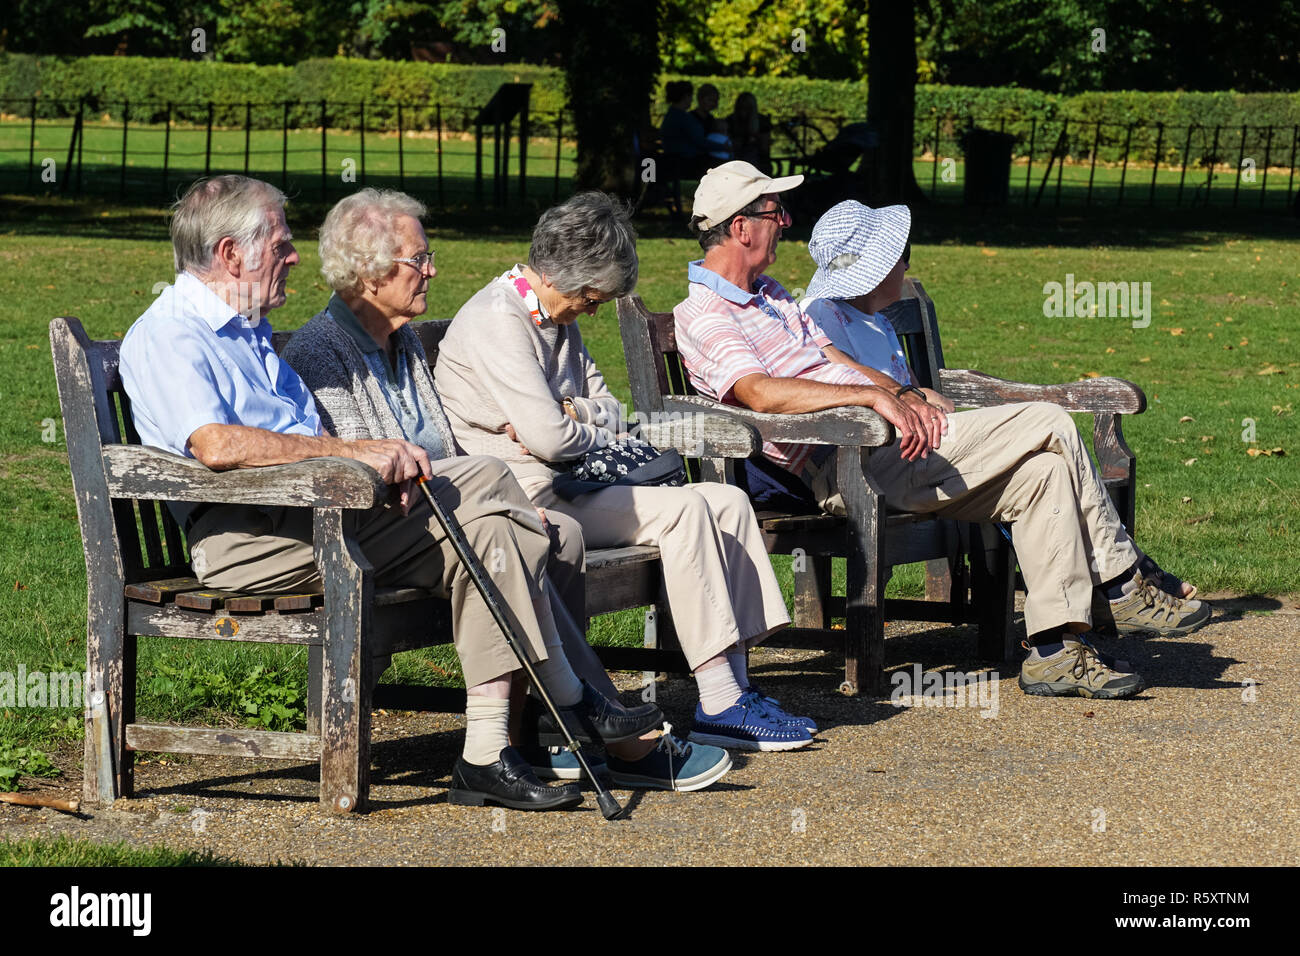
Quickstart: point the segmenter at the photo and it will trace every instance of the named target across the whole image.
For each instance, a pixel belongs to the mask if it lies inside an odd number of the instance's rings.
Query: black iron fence
[[[292,193],[325,201],[361,185],[382,185],[415,192],[432,204],[510,202],[512,197],[557,198],[568,191],[574,168],[574,145],[565,139],[566,118],[563,112],[524,113],[504,125],[477,125],[480,106],[454,103],[357,102],[199,103],[148,101],[113,103],[110,118],[91,98],[55,103],[34,99],[0,101],[0,190],[106,196],[127,200],[170,201],[177,188],[197,176],[233,172],[259,176]]]
[[[1032,207],[1139,205],[1254,207],[1261,209],[1290,209],[1294,201],[1300,126],[1190,126],[1019,118],[970,119],[962,129],[938,119],[928,128],[917,127],[915,160],[918,179],[936,200],[988,201],[981,184],[971,183],[972,165],[997,162],[1010,167],[1006,200]],[[971,155],[975,143],[995,153],[992,157]]]
[[[114,197],[124,200],[170,201],[179,187],[198,176],[237,171],[275,182],[292,195],[329,201],[361,185],[381,185],[411,191],[436,208],[464,204],[509,204],[514,198],[553,201],[570,192],[576,157],[565,112],[525,113],[505,126],[475,126],[482,107],[476,104],[401,101],[236,103],[146,101],[111,104],[111,111],[85,96],[81,100],[0,99],[0,190]],[[913,157],[916,178],[935,200],[984,204],[1015,203],[1040,209],[1135,205],[1291,208],[1298,196],[1295,184],[1300,126],[1183,126],[1015,116],[952,119],[917,117]],[[852,117],[832,111],[771,120],[771,152],[776,166],[818,174],[817,159]]]

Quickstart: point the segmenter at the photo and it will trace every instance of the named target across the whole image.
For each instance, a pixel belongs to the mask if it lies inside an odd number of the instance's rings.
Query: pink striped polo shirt
[[[688,297],[674,308],[676,345],[694,386],[701,395],[732,405],[740,406],[732,391],[737,381],[756,372],[776,378],[802,378],[831,384],[871,385],[865,375],[845,365],[831,362],[821,349],[831,341],[777,281],[765,275],[758,277],[756,293],[746,292],[702,265],[702,259],[690,263]],[[765,442],[762,453],[776,464],[798,475],[814,449],[813,445]]]

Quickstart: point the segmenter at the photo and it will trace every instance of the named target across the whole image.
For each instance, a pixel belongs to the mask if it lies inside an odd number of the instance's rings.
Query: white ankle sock
[[[737,685],[743,690],[750,686],[747,670],[747,651],[743,645],[737,645],[736,649],[726,651],[726,657],[735,678]]]
[[[715,666],[710,668],[695,671],[695,676],[699,690],[701,707],[706,715],[718,715],[738,702],[742,692],[731,666]]]
[[[549,656],[547,660],[533,665],[539,677],[547,689],[557,707],[569,707],[579,702],[582,698],[582,685],[560,648],[556,647],[548,647]]]
[[[499,761],[501,750],[508,746],[508,728],[509,700],[471,695],[466,698],[466,713],[467,725],[462,758],[468,763],[479,766],[487,766]]]

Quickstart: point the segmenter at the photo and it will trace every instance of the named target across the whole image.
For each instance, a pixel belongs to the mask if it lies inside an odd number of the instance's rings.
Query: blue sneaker
[[[810,734],[815,735],[818,731],[818,725],[809,717],[791,715],[783,709],[775,698],[764,696],[756,684],[751,684],[743,692],[742,699],[751,698],[762,704],[774,718],[793,725],[805,727]]]
[[[665,731],[656,748],[637,761],[624,761],[612,754],[607,755],[611,779],[618,786],[633,788],[649,788],[687,792],[703,789],[720,779],[731,768],[732,762],[729,754],[719,747],[685,742],[671,735],[671,725],[665,723]]]
[[[581,766],[573,753],[562,747],[521,746],[516,749],[521,753],[531,766],[535,775],[540,779],[551,780],[580,780],[583,776]],[[588,748],[584,747],[584,755],[593,773],[603,777],[609,773],[606,761],[597,756]]]
[[[689,737],[692,742],[736,749],[759,751],[781,751],[801,748],[812,742],[812,736],[804,727],[782,722],[773,716],[764,705],[755,698],[742,699],[719,715],[706,715],[701,704],[697,704],[693,729]]]

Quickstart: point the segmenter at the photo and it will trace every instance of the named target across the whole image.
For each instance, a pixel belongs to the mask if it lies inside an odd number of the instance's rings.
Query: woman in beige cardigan
[[[666,593],[682,646],[701,692],[691,741],[747,750],[788,750],[808,745],[817,727],[809,719],[788,714],[752,686],[747,676],[746,650],[790,621],[747,495],[729,485],[701,482],[682,487],[611,486],[566,500],[555,493],[552,482],[578,459],[616,438],[622,411],[582,343],[576,320],[610,299],[633,291],[637,276],[635,234],[626,210],[603,193],[590,191],[546,212],[535,228],[528,264],[515,266],[483,288],[460,309],[440,347],[435,380],[458,443],[470,453],[502,457],[536,505],[578,519],[589,547],[656,545],[661,549]]]

